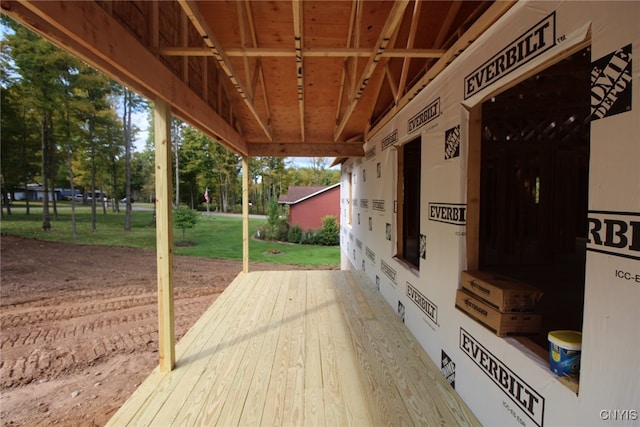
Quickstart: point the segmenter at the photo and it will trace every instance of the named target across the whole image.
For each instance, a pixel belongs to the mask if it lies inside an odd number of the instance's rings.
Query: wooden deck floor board
[[[189,426],[194,425],[289,426],[444,425],[480,425],[398,317],[363,274],[344,271],[293,271],[289,272],[258,272],[239,275],[179,343],[176,349],[176,370],[162,375],[156,369],[106,425],[112,426],[137,425]]]
[[[378,415],[378,408],[366,397],[368,384],[366,376],[367,368],[366,364],[360,364],[351,337],[351,332],[347,326],[335,287],[336,279],[335,274],[326,280],[325,294],[327,298],[328,305],[329,327],[325,328],[332,340],[330,348],[323,347],[323,378],[325,378],[324,386],[326,391],[336,390],[338,397],[325,392],[325,402],[330,398],[333,405],[329,406],[325,403],[325,413],[337,417],[331,420],[327,415],[327,426],[338,425],[349,425],[353,426],[370,425],[383,420]],[[327,382],[331,382],[332,387],[327,387]]]
[[[289,290],[291,273],[288,273],[278,277],[282,284],[278,292],[278,297],[274,305],[271,318],[265,333],[263,347],[259,350],[258,354],[260,362],[256,367],[252,380],[247,392],[247,396],[239,423],[239,425],[250,426],[260,425],[262,421],[265,404],[267,400],[267,395],[266,391],[272,374],[280,332],[283,322],[285,304]]]
[[[247,329],[251,331],[252,338],[246,340],[242,349],[238,349],[233,356],[237,362],[226,374],[235,379],[231,384],[217,423],[219,425],[239,425],[241,416],[247,401],[247,397],[256,369],[264,364],[269,364],[264,352],[265,348],[263,347],[265,338],[268,332],[280,290],[284,287],[276,280],[270,280],[268,286],[264,286],[264,291],[258,300],[258,306],[254,313],[247,320]]]
[[[284,407],[283,417],[285,426],[297,426],[304,425],[305,369],[305,332],[307,313],[307,274],[302,271],[293,271],[292,280],[297,289],[296,295],[292,302],[294,306],[294,315],[288,325],[290,329],[287,336],[291,343],[289,350],[288,359],[287,382],[285,396],[286,405]]]
[[[201,325],[214,324],[216,320],[223,316],[223,311],[213,310],[209,308],[176,346],[177,369],[167,374],[160,373],[157,366],[136,391],[114,415],[109,422],[112,426],[133,425],[147,425],[151,423],[150,419],[143,419],[142,417],[154,417],[166,400],[170,397],[175,386],[186,373],[184,369],[178,369],[183,365],[193,368],[187,359],[192,359],[199,351],[196,342],[205,345],[213,333],[220,333],[220,328],[211,328],[203,331]],[[223,293],[216,301],[219,305],[230,299],[240,306],[243,297],[247,297],[250,293],[252,282],[240,275],[228,286],[229,293]],[[233,298],[235,286],[242,286],[242,291],[236,296],[240,298]],[[256,284],[260,277],[256,274],[252,279]]]
[[[319,334],[321,317],[320,311],[323,310],[319,302],[320,294],[322,290],[319,283],[313,280],[314,275],[307,278],[307,285],[305,319],[307,325],[305,333],[304,390],[304,416],[305,424],[309,426],[324,426],[325,422],[324,411],[324,403],[322,387],[322,372]]]
[[[197,404],[189,405],[182,409],[175,420],[174,425],[178,426],[193,425],[195,420],[202,425],[216,425],[226,405],[236,402],[233,395],[235,391],[234,384],[241,380],[245,372],[239,368],[248,345],[260,336],[260,326],[256,324],[262,310],[265,306],[265,299],[270,294],[272,281],[267,276],[257,284],[253,291],[242,303],[242,309],[235,311],[223,304],[217,308],[226,312],[229,317],[236,319],[223,336],[222,342],[214,343],[207,355],[207,369],[196,385],[197,389],[196,395],[199,399]]]
[[[170,399],[165,402],[156,412],[150,425],[165,426],[173,424],[178,425],[186,425],[189,419],[195,418],[201,410],[202,406],[207,402],[205,392],[215,375],[225,374],[215,368],[220,364],[211,363],[212,358],[219,357],[228,351],[223,347],[231,340],[236,338],[235,332],[245,317],[249,315],[252,310],[246,301],[257,301],[259,294],[254,290],[262,278],[260,274],[251,279],[240,283],[243,289],[237,291],[240,298],[228,300],[224,299],[217,303],[218,310],[208,310],[193,328],[198,334],[182,345],[179,353],[184,356],[176,362],[177,367],[171,374],[181,374],[180,381],[175,385]],[[225,316],[225,314],[232,310],[238,313],[237,317]],[[144,425],[148,424],[145,420],[139,419],[138,423]]]
[[[364,368],[369,380],[369,388],[367,395],[373,399],[373,403],[379,411],[379,417],[383,419],[385,425],[401,426],[411,424],[409,415],[402,399],[398,394],[393,376],[381,355],[379,347],[380,343],[375,342],[366,323],[374,318],[373,311],[365,304],[357,291],[351,285],[351,274],[345,274],[337,283],[338,297],[345,313],[345,319],[352,331],[351,337],[355,347],[356,347],[360,365]]]
[[[273,369],[271,375],[267,388],[266,394],[267,398],[263,412],[262,425],[283,425],[285,422],[284,416],[287,381],[288,380],[289,362],[288,357],[292,343],[288,336],[291,330],[291,323],[297,312],[295,302],[298,292],[298,288],[295,282],[290,277],[289,282],[288,291],[285,297],[285,304],[282,324],[280,325],[277,345],[275,349]]]
[[[367,298],[380,320],[385,326],[385,330],[377,333],[383,333],[391,343],[391,348],[400,352],[398,360],[404,361],[399,365],[402,369],[407,371],[407,375],[414,379],[413,383],[419,387],[418,392],[425,397],[420,405],[430,405],[423,408],[428,413],[444,418],[439,421],[442,425],[466,425],[473,422],[474,416],[466,406],[458,399],[452,399],[449,394],[441,391],[450,387],[439,372],[433,369],[433,363],[413,336],[392,310],[385,310],[387,302],[376,297],[376,289],[372,286],[359,287]],[[358,276],[365,274],[360,272],[352,272],[354,280],[358,280]],[[445,410],[441,410],[444,406]]]
[[[315,293],[318,303],[317,317],[318,325],[318,342],[320,350],[320,361],[323,409],[325,424],[329,426],[334,425],[347,425],[347,419],[344,399],[340,379],[339,365],[337,353],[340,349],[340,342],[332,331],[332,308],[335,308],[335,298],[331,294],[332,290],[327,278],[315,276],[315,280],[310,281],[310,285],[317,286]],[[344,359],[344,364],[348,364],[348,358]],[[330,325],[325,327],[319,325]]]

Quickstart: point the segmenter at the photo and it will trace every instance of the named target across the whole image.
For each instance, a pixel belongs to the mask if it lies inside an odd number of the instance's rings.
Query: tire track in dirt
[[[116,298],[89,305],[76,305],[72,308],[35,308],[32,312],[22,309],[20,314],[3,313],[3,332],[0,347],[2,358],[0,365],[0,388],[14,387],[31,383],[44,377],[74,372],[84,369],[102,359],[118,354],[130,354],[140,351],[157,351],[158,344],[157,331],[157,298],[153,295],[132,299]],[[175,300],[177,340],[196,319],[212,302],[216,291],[212,287],[208,293],[197,290],[182,293]]]
[[[0,334],[0,425],[22,426],[49,425],[82,426],[102,426],[158,363],[156,252],[129,248],[72,245],[19,238],[3,235],[1,239]],[[178,341],[242,269],[242,262],[174,256],[175,334]],[[252,263],[251,270],[298,269],[292,266]]]

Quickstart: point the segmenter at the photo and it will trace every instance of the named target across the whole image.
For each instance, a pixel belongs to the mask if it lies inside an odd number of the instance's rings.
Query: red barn
[[[339,222],[340,216],[340,183],[329,186],[290,186],[288,189],[288,194],[280,196],[278,201],[280,204],[289,205],[289,222],[291,226],[298,225],[302,230],[319,229],[322,227],[322,218],[328,215],[333,215]]]

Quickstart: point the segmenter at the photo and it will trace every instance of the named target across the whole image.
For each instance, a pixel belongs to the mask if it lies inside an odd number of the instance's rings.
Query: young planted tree
[[[338,222],[335,216],[331,215],[327,215],[322,218],[322,227],[320,233],[320,240],[323,245],[334,246],[339,244],[339,237],[340,231]]]
[[[287,220],[280,217],[280,208],[276,198],[269,200],[269,207],[267,219],[268,226],[266,230],[266,237],[270,240],[286,240],[289,233],[289,224]]]
[[[197,212],[185,206],[181,205],[174,209],[173,216],[174,226],[182,230],[182,242],[185,242],[185,233],[186,229],[194,228],[198,220],[198,216]]]

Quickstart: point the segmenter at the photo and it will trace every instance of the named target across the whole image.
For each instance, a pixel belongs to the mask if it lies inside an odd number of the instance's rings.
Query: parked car
[[[125,197],[120,200],[121,203],[125,203],[127,202],[127,198]],[[135,199],[131,198],[131,203],[133,204],[135,201]]]

